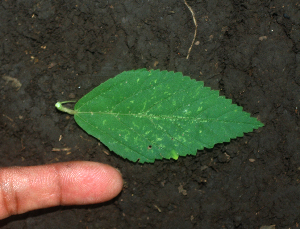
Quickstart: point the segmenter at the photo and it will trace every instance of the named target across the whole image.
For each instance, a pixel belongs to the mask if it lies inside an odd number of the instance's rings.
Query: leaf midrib
[[[91,115],[95,114],[106,115],[110,115],[114,117],[127,116],[129,116],[137,118],[159,119],[165,119],[173,121],[180,120],[188,120],[195,121],[203,123],[212,122],[229,123],[237,123],[236,120],[222,120],[218,119],[221,117],[213,118],[208,118],[204,119],[202,118],[188,117],[176,116],[158,115],[140,114],[142,113],[134,114],[123,114],[119,113],[103,112],[83,112],[77,111],[76,115],[80,116],[80,114],[91,114]],[[244,124],[248,124],[248,122],[238,122]],[[224,115],[223,113],[222,116]]]

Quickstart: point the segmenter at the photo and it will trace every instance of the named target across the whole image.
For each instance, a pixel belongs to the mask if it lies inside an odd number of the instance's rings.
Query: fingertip
[[[108,198],[103,201],[105,201],[109,200],[115,197],[122,191],[123,187],[123,179],[120,171],[117,169],[109,165],[100,163],[98,163],[100,168],[101,166],[105,171],[106,169],[105,174],[107,174],[107,188],[108,192],[106,198]]]
[[[121,173],[116,169],[109,165],[96,162],[70,162],[69,164],[65,164],[63,171],[64,183],[62,193],[62,203],[67,205],[72,204],[86,204],[99,203],[107,201],[117,196],[121,191],[123,187],[123,181]]]

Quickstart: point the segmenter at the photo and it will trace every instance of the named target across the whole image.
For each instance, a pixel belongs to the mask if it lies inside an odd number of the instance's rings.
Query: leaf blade
[[[245,133],[263,126],[257,119],[250,117],[249,113],[242,111],[242,107],[232,104],[231,100],[219,95],[218,91],[214,91],[204,86],[203,82],[193,80],[179,73],[165,71],[140,69],[122,73],[100,85],[77,102],[75,106],[75,120],[86,132],[100,140],[110,149],[124,158],[142,163],[147,162],[154,162],[155,159],[170,158],[176,159],[180,156],[195,155],[197,151],[205,148],[212,148],[216,143],[229,142],[232,138],[241,137]]]

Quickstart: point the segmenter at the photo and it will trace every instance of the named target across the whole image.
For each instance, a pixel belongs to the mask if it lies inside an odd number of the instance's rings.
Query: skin
[[[61,205],[82,205],[99,203],[107,201],[115,197],[121,192],[123,185],[123,180],[121,174],[114,168],[108,165],[94,162],[77,161],[38,166],[22,167],[16,167],[0,168],[0,219],[3,219],[11,215],[20,214],[33,210]]]

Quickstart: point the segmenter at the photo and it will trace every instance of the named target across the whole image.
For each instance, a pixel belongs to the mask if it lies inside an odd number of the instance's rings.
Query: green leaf
[[[188,77],[178,73],[156,70],[139,69],[139,70],[126,71],[103,83],[87,94],[76,103],[74,111],[64,107],[59,101],[55,106],[61,110],[73,114],[78,125],[88,133],[98,139],[110,149],[122,157],[134,162],[153,162],[157,159],[176,159],[180,156],[195,155],[198,149],[211,148],[217,143],[228,142],[233,138],[239,137],[264,125],[255,118],[251,117],[249,113],[242,111],[242,107],[232,104],[231,100],[219,95],[219,92],[204,86],[203,82],[192,80]]]

